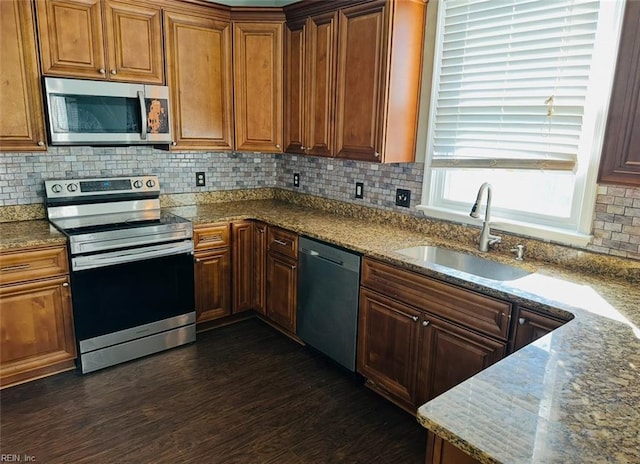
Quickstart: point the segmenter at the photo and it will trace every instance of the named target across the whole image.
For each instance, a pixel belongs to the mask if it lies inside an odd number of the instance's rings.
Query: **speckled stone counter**
[[[61,233],[51,226],[47,220],[29,220],[27,221],[21,221],[0,223],[0,251],[18,248],[29,247],[55,245],[62,245],[66,244],[66,237]]]
[[[475,249],[466,248],[451,240],[433,239],[423,233],[271,200],[264,200],[172,208],[172,212],[193,220],[195,225],[223,221],[254,218],[339,245],[411,270],[562,317],[575,316],[572,321],[419,408],[418,419],[421,424],[482,462],[491,463],[598,463],[605,462],[638,463],[640,446],[640,291],[637,285],[620,279],[573,272],[564,268],[538,262],[527,262],[524,266],[535,273],[515,281],[501,283],[433,265],[423,265],[393,251],[418,244],[438,244],[477,253]],[[505,262],[508,257],[489,255],[494,259]]]
[[[471,228],[461,231],[457,226],[444,224],[437,232],[430,225],[400,224],[353,211],[330,210],[273,199],[250,200],[179,207],[180,202],[164,203],[167,210],[193,221],[195,225],[246,219],[257,219],[312,237],[327,241],[410,270],[558,316],[575,318],[563,326],[422,406],[417,413],[421,424],[482,462],[491,463],[639,463],[640,440],[640,289],[637,282],[640,275],[640,262],[622,261],[620,266],[611,258],[570,250],[566,251],[568,260],[587,259],[587,266],[570,268],[529,259],[518,265],[508,253],[491,252],[483,256],[524,267],[533,273],[512,282],[496,282],[435,265],[424,265],[393,251],[416,245],[442,245],[479,255],[471,244],[479,232]],[[32,244],[64,243],[64,236],[49,230],[47,221],[26,221],[22,223],[0,224],[0,245],[1,249]],[[592,269],[598,272],[577,272],[572,269]],[[551,251],[540,244],[541,255]]]

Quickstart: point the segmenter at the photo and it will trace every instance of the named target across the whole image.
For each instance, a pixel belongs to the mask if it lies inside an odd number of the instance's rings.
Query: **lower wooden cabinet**
[[[513,332],[513,351],[516,351],[559,327],[567,322],[540,314],[522,307],[519,307],[516,313],[515,322]]]
[[[442,438],[428,431],[427,443],[426,464],[479,464],[479,461],[457,448]]]
[[[200,323],[226,316],[231,314],[231,256],[229,232],[230,227],[228,223],[222,224],[211,224],[198,226],[194,229],[195,269],[195,290],[196,322]]]
[[[501,327],[488,325],[483,317],[479,319],[478,326],[464,325],[457,319],[452,320],[448,317],[455,309],[455,305],[469,305],[460,309],[460,313],[468,312],[470,307],[481,307],[484,296],[459,288],[453,288],[452,292],[445,292],[433,281],[413,273],[365,258],[363,262],[363,275],[360,296],[358,339],[358,372],[367,378],[367,385],[411,413],[415,413],[420,405],[467,379],[504,357],[506,353],[506,332]],[[495,313],[494,324],[506,318],[507,329],[509,316],[502,313],[509,307],[508,303],[486,298],[487,310]],[[416,287],[423,289],[421,301],[415,297]],[[504,338],[493,337],[483,334],[486,332],[498,334],[505,333]],[[465,301],[464,292],[469,294]]]
[[[267,286],[266,301],[266,316],[275,323],[289,332],[295,334],[296,330],[297,295],[297,262],[298,238],[295,233],[276,227],[269,227],[267,240],[266,277]]]
[[[358,370],[376,390],[381,390],[391,396],[393,400],[404,408],[412,410],[416,403],[416,388],[418,365],[418,350],[420,338],[420,312],[410,307],[366,289],[361,289],[360,295],[358,341]]]
[[[76,346],[74,334],[71,298],[65,246],[50,248],[4,253],[0,255],[2,284],[0,290],[0,385],[4,387],[66,370],[73,369],[76,356]]]
[[[238,221],[231,224],[232,258],[232,313],[238,313],[252,309],[254,303],[253,290],[254,280],[253,276],[254,268],[253,264],[254,258],[253,248],[254,226],[253,221]]]
[[[267,267],[266,263],[267,253],[268,225],[262,222],[256,221],[253,228],[253,252],[254,258],[253,265],[254,269],[253,274],[253,309],[266,316],[266,293],[267,285],[266,281],[267,275]]]

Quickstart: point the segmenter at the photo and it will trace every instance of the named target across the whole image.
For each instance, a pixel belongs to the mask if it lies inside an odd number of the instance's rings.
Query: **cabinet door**
[[[385,394],[406,409],[415,411],[416,395],[417,357],[420,333],[419,319],[421,315],[419,311],[366,289],[361,289],[359,309],[358,344],[358,372],[364,376]]]
[[[267,257],[267,242],[268,238],[267,224],[260,222],[255,222],[253,230],[254,238],[253,248],[254,252],[253,263],[254,268],[253,277],[253,295],[254,297],[253,308],[262,314],[266,314],[266,293],[267,285],[266,281],[267,271],[266,261]]]
[[[36,0],[42,74],[93,79],[107,78],[103,37],[101,4],[99,0]]]
[[[0,357],[0,383],[4,386],[59,371],[73,368],[73,361],[76,357],[76,348],[73,330],[72,314],[69,287],[67,275],[44,280],[0,287]]]
[[[306,115],[308,119],[305,125],[307,129],[305,140],[306,153],[315,156],[332,156],[334,147],[334,125],[337,44],[337,12],[311,17],[308,24],[306,47],[308,57],[306,87]]]
[[[175,143],[174,147],[178,149],[198,149],[229,150],[233,149],[233,134],[231,29],[230,23],[193,15],[165,12],[164,20],[165,28],[165,42],[167,66],[167,81],[171,93]]]
[[[160,84],[164,84],[162,36],[162,15],[160,7],[146,6],[107,0],[105,4],[105,23],[109,79],[113,81],[128,81]]]
[[[296,330],[297,281],[297,261],[281,256],[276,253],[270,252],[267,256],[267,297],[266,314],[268,318],[290,332],[295,334]]]
[[[233,297],[232,312],[235,313],[252,309],[254,300],[253,295],[253,275],[254,271],[253,260],[253,224],[250,220],[231,223],[232,239],[232,279]]]
[[[195,258],[195,298],[197,322],[202,322],[225,316],[230,314],[230,252],[228,248],[222,248],[209,252],[197,254]]]
[[[234,27],[234,85],[235,107],[236,149],[247,151],[282,152],[283,136],[283,102],[282,87],[283,24],[262,22],[235,22]]]
[[[445,321],[430,315],[426,315],[419,325],[423,331],[420,360],[418,405],[427,401],[455,386],[504,357],[506,350],[506,343],[497,341]]]
[[[640,35],[638,31],[640,27],[640,2],[634,1],[630,1],[626,3],[615,74],[599,174],[598,183],[626,185],[640,187],[640,132],[637,128],[640,124]]]
[[[564,324],[565,322],[550,318],[528,310],[523,308],[519,308],[516,323],[514,327],[513,351],[516,351]]]
[[[454,446],[442,438],[428,431],[427,440],[426,464],[480,464],[480,462],[475,459]]]
[[[0,109],[5,110],[0,112],[0,151],[33,151],[46,149],[42,101],[39,76],[32,4],[21,0],[0,1],[0,82]]]
[[[288,24],[285,28],[285,46],[284,59],[285,63],[284,90],[284,144],[286,152],[305,154],[305,100],[304,96],[305,90],[305,43],[306,23]]]
[[[383,99],[385,63],[385,18],[387,13],[384,0],[368,4],[360,5],[340,10],[338,54],[336,120],[336,146],[335,153],[337,157],[373,161],[379,161],[381,122],[381,103]]]

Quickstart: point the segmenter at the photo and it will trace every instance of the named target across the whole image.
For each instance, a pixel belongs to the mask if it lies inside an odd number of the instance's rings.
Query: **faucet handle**
[[[523,261],[524,253],[524,245],[520,244],[519,244],[515,246],[517,247],[511,249],[510,251],[516,254],[516,258],[514,258],[518,261]]]

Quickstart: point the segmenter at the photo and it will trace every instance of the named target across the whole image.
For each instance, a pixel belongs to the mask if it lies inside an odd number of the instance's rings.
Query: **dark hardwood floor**
[[[258,320],[251,319],[198,335],[197,343],[175,349],[84,376],[70,372],[0,391],[0,453],[34,456],[37,463],[292,463],[424,463],[426,432],[411,416],[367,389],[321,356],[297,344]]]

